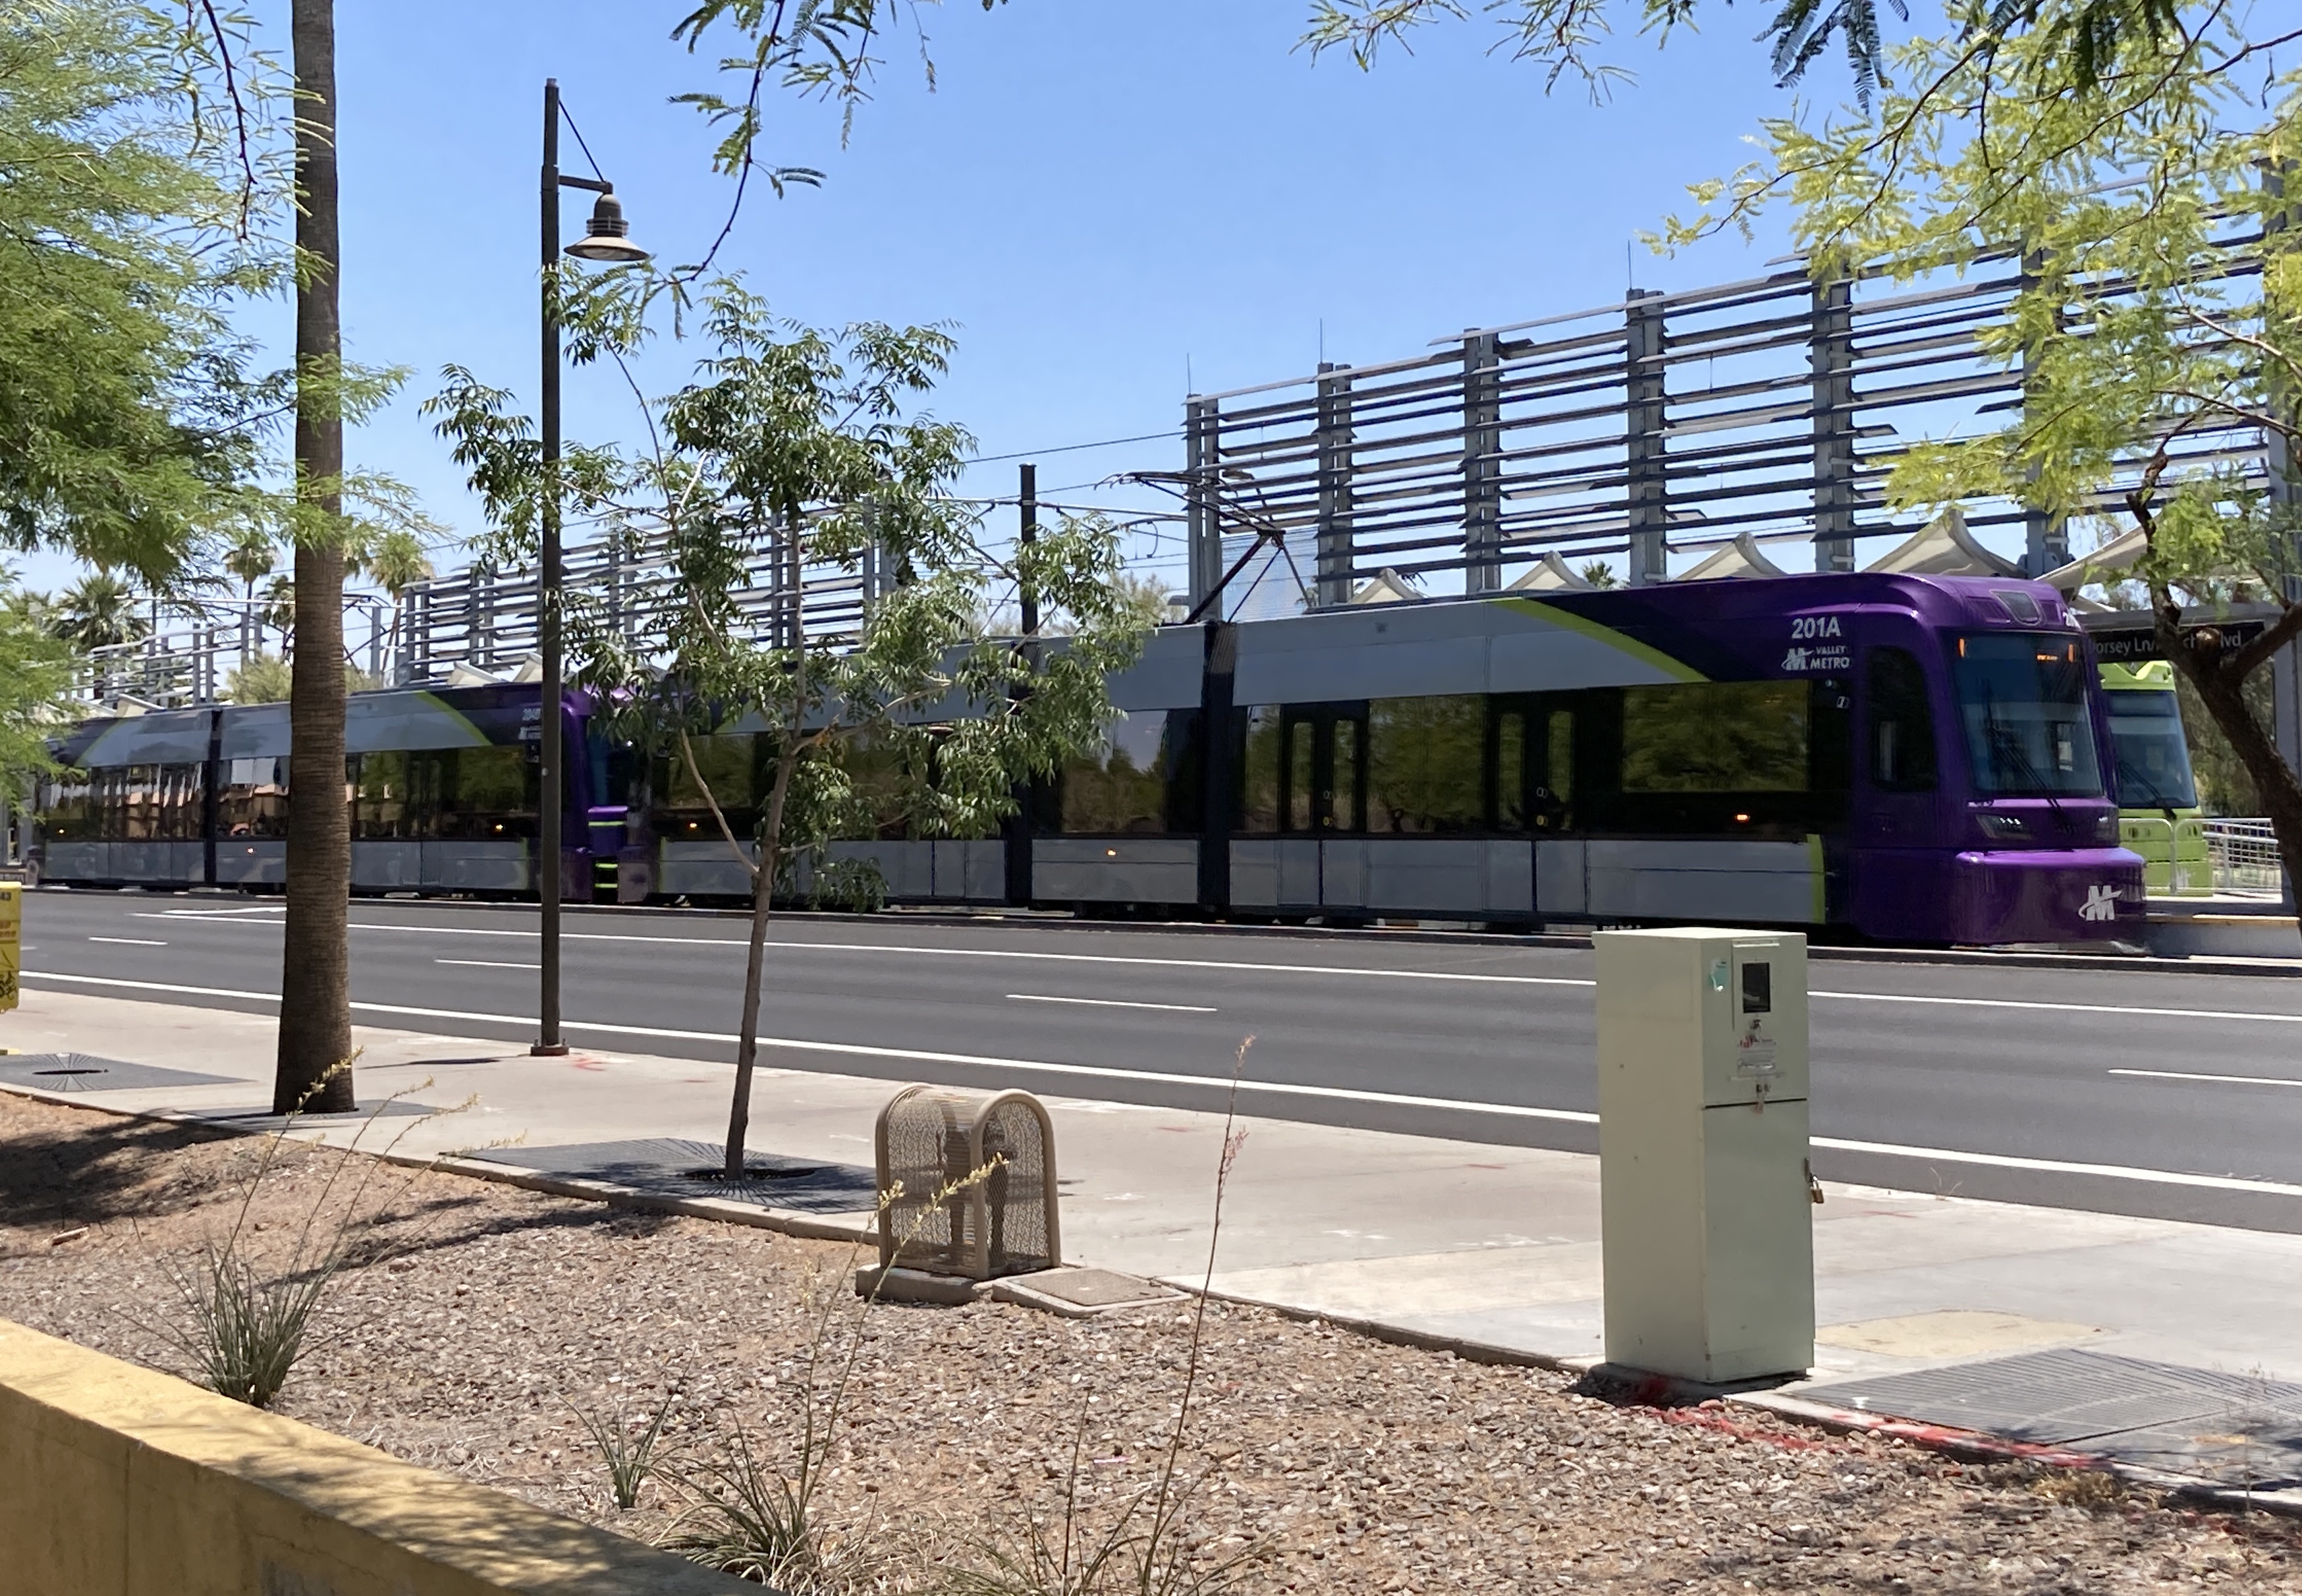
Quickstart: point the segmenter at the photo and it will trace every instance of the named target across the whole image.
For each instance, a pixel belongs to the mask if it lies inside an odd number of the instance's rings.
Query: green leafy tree
[[[1314,55],[1341,48],[1365,69],[1386,46],[1405,48],[1416,29],[1489,15],[1499,24],[1496,47],[1545,70],[1550,88],[1567,77],[1583,82],[1598,97],[1626,72],[1600,55],[1620,22],[1663,37],[1694,26],[1702,9],[1695,0],[1313,0],[1303,43]],[[2030,40],[2029,58],[2043,71],[2037,86],[2050,92],[2092,93],[2112,72],[2112,62],[2127,46],[2155,47],[2180,29],[2179,0],[1951,0],[1943,9],[1957,28],[1956,46],[1980,57],[2014,38]],[[1780,87],[1791,87],[1836,41],[1864,104],[1889,76],[1889,55],[1876,0],[1778,0],[1759,37],[1769,45]],[[1888,0],[1898,19],[1909,19],[1904,0]]]
[[[2055,36],[2041,29],[2007,38],[1986,59],[1959,38],[1913,41],[1895,54],[1892,89],[1870,110],[1766,123],[1767,160],[1731,182],[1701,187],[1706,211],[1671,228],[1684,240],[1786,195],[1819,273],[1872,271],[1907,280],[2019,253],[2026,273],[2006,317],[1979,334],[1980,353],[2023,372],[2027,399],[2018,420],[1980,439],[1911,447],[1891,474],[1888,497],[1903,508],[1990,496],[2142,534],[2145,553],[2131,572],[2147,591],[2159,643],[2227,743],[2274,827],[2289,874],[2302,880],[2302,781],[2277,747],[2256,683],[2273,655],[2302,637],[2298,399],[2302,391],[2302,231],[2284,180],[2302,158],[2302,76],[2270,74],[2256,40],[2222,7],[2186,7],[2162,38],[2122,34],[2101,62],[2091,97],[2011,92],[2053,70]],[[2247,601],[2272,606],[2270,624],[2239,646],[2214,627],[2185,634],[2184,608]],[[2234,429],[2256,429],[2273,441],[2269,489],[2242,475],[2213,443]],[[1971,120],[1941,113],[1945,105],[1977,108]]]
[[[15,548],[54,547],[156,585],[177,578],[197,553],[206,529],[228,515],[255,464],[256,422],[277,395],[248,374],[248,349],[229,324],[234,303],[277,281],[279,254],[249,235],[225,97],[187,97],[186,87],[206,82],[206,64],[189,55],[185,29],[158,9],[112,0],[0,0],[0,536]]]
[[[707,299],[702,329],[712,349],[690,383],[651,408],[659,451],[634,460],[593,449],[570,451],[567,489],[576,507],[632,543],[660,535],[667,551],[662,575],[632,608],[649,620],[634,638],[576,594],[567,615],[577,678],[615,706],[616,729],[675,762],[716,817],[722,838],[751,873],[752,920],[727,1154],[729,1178],[741,1178],[772,902],[794,855],[815,856],[836,836],[872,835],[892,805],[919,836],[979,836],[1012,811],[1017,783],[1054,774],[1068,753],[1096,747],[1113,717],[1105,676],[1135,659],[1149,624],[1140,601],[1121,582],[1117,533],[1100,520],[1065,519],[1029,547],[997,554],[980,540],[978,515],[949,495],[972,442],[962,429],[920,412],[953,347],[942,330],[862,323],[832,332],[777,321],[740,285],[721,283]],[[533,560],[539,455],[529,423],[509,413],[506,395],[451,367],[447,390],[429,403],[498,529],[497,559],[507,564]],[[868,557],[901,578],[865,609],[859,637],[839,642],[803,628],[795,603],[761,622],[742,604],[764,571],[781,571],[791,592],[801,572],[861,574]],[[752,835],[740,835],[716,785],[707,740],[738,727],[765,739],[771,774]],[[996,591],[1030,590],[1065,634],[1057,644],[985,638],[979,621]],[[614,318],[574,324],[578,351],[598,349]],[[859,782],[859,764],[891,779]]]
[[[224,691],[225,700],[235,704],[255,704],[286,701],[290,698],[292,681],[290,668],[286,660],[259,651],[243,663],[228,676]]]

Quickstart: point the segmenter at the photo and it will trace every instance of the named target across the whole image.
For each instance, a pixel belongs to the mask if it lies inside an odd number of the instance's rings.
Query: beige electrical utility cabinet
[[[1686,928],[1596,933],[1606,1356],[1609,1363],[1696,1381],[1723,1382],[1805,1371],[1813,1357],[1814,1299],[1809,1134],[1806,944],[1802,935]]]

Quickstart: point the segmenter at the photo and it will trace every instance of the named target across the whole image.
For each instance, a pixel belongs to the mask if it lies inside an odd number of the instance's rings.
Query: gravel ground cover
[[[1602,1401],[1550,1372],[1474,1365],[1254,1310],[1214,1306],[1205,1322],[1197,1399],[1181,1445],[1189,1538],[1207,1565],[1254,1550],[1244,1589],[1364,1592],[1486,1590],[2114,1592],[2212,1585],[2246,1591],[2302,1591],[2302,1539],[2281,1519],[2185,1511],[2097,1474],[1956,1462],[1900,1443],[1825,1435],[1714,1405],[1665,1410]],[[641,1421],[668,1399],[667,1444],[688,1466],[727,1457],[739,1431],[760,1458],[788,1456],[822,1305],[853,1326],[848,1248],[693,1220],[643,1215],[433,1173],[403,1192],[397,1175],[369,1189],[392,1203],[381,1258],[342,1277],[320,1334],[277,1407],[307,1422],[643,1539],[663,1533],[682,1499],[676,1482],[651,1482],[635,1509],[618,1511],[577,1409]],[[860,1586],[927,1591],[995,1542],[1014,1546],[1022,1513],[1058,1514],[1073,1474],[1084,1514],[1098,1524],[1155,1479],[1172,1437],[1194,1331],[1188,1310],[1078,1322],[987,1302],[959,1310],[881,1306],[831,1344],[855,1369],[820,1502]],[[188,1365],[164,1330],[181,1313],[170,1270],[228,1226],[262,1143],[0,1095],[0,1316],[179,1373]],[[250,1213],[256,1248],[288,1247],[335,1155],[294,1151],[266,1179]]]

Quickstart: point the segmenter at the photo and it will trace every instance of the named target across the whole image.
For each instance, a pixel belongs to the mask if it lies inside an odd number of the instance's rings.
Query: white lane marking
[[[2236,1021],[2302,1024],[2302,1014],[2113,1005],[2026,1000],[1989,999],[1892,994],[1813,991],[1810,996],[1845,1001],[1896,1003],[2189,1020]]]
[[[439,965],[530,970],[540,970],[541,964],[532,963],[494,961],[437,959],[433,962]]]
[[[1020,950],[933,947],[917,945],[857,944],[769,940],[764,945],[771,949],[1017,960],[1350,977],[1363,977],[1535,986],[1593,987],[1594,979],[1527,976],[1079,953]],[[563,932],[564,940],[649,944],[676,947],[748,947],[744,939],[668,937],[623,934]],[[537,931],[494,928],[401,926],[354,921],[351,929],[458,936],[535,937]]]
[[[2302,1088],[2302,1079],[2280,1078],[2118,1068],[2112,1068],[2105,1072],[2116,1076],[2200,1082],[2294,1088]]]
[[[1813,1147],[1935,1162],[2100,1177],[2145,1183],[2302,1198],[2302,1185],[2240,1178],[1816,1137]],[[760,1046],[789,1051],[1009,1070],[1064,1077],[1148,1082],[1227,1090],[1233,1083],[1226,1078],[777,1037],[760,1037]],[[1239,1080],[1238,1089],[1244,1095],[1290,1096],[1434,1109],[1474,1115],[1596,1124],[1599,1115],[1588,1113],[1298,1084]],[[63,980],[95,986],[277,1003],[273,994],[42,972],[26,972],[26,979]],[[571,1021],[564,1021],[566,1029],[634,1037],[735,1044],[733,1034]],[[365,1012],[524,1026],[536,1022],[529,1017],[355,1002],[349,1007]]]
[[[165,947],[170,945],[164,941],[153,939],[90,936],[86,939],[93,943],[130,945]]]
[[[1011,993],[1004,995],[1009,1000],[1038,1003],[1202,1013],[1219,1012],[1214,1006]]]
[[[130,918],[157,920],[180,924],[188,921],[201,921],[252,926],[263,926],[277,928],[284,926],[285,909],[266,910],[131,911]],[[271,917],[258,920],[244,917],[259,913]]]
[[[1596,980],[1588,979],[1080,953],[1025,950],[951,948],[914,945],[828,943],[772,940],[764,945],[773,949],[1018,960],[1285,974],[1534,986],[1594,987]],[[2223,1011],[1844,991],[1811,990],[1811,999],[2063,1012],[2123,1017],[2302,1024],[2302,1013]],[[743,939],[671,937],[624,934],[563,932],[565,940],[650,944],[680,947],[746,947]],[[535,937],[534,930],[394,925],[354,921],[351,929],[452,936]]]
[[[2302,1185],[2227,1176],[2215,1176],[2066,1161],[1903,1146],[1848,1139],[1816,1137],[1811,1139],[1813,1147],[1900,1157],[2055,1173],[2084,1175],[2158,1184],[2285,1197],[2302,1197]]]

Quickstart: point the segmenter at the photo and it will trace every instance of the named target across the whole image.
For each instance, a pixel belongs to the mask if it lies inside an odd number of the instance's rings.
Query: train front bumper
[[[2144,860],[2123,847],[2068,850],[1964,853],[1956,856],[1952,868],[1952,941],[1984,945],[2024,943],[2062,943],[2140,938],[2145,915]]]

